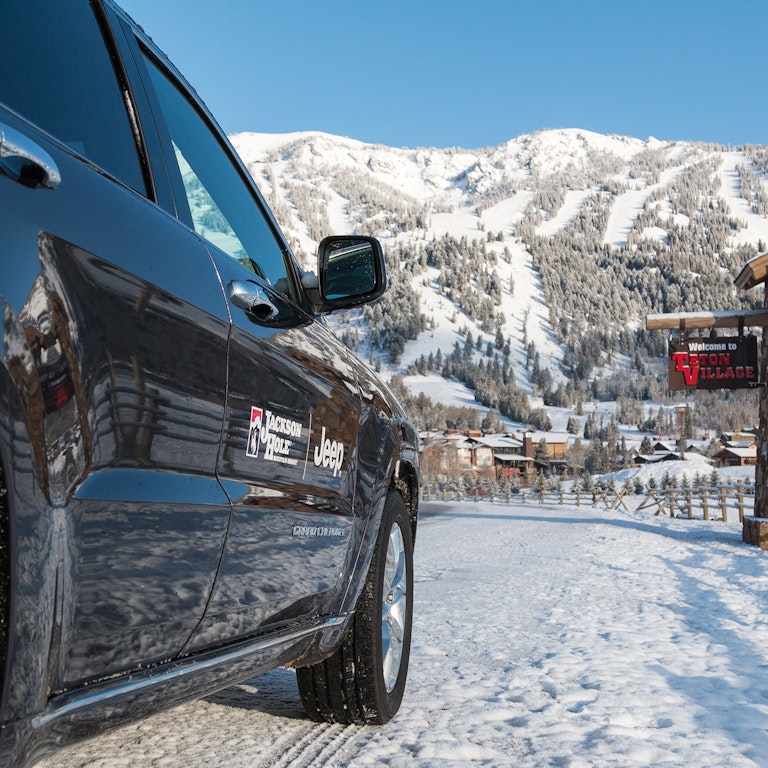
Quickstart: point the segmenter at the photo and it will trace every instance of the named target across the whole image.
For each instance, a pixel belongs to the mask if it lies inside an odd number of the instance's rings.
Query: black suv
[[[143,31],[109,0],[32,0],[3,4],[0,40],[0,296],[3,324],[0,400],[0,766],[24,766],[60,746],[282,665],[296,667],[299,691],[310,718],[345,723],[386,723],[400,707],[408,666],[412,603],[412,552],[418,505],[417,436],[387,387],[336,340],[322,315],[375,300],[387,287],[380,243],[363,236],[329,237],[320,244],[316,272],[302,271],[257,188],[204,105]]]

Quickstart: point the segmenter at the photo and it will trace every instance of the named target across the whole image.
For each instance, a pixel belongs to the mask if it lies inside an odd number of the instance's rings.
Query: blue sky
[[[546,128],[576,128],[648,139],[710,141],[722,144],[768,143],[767,55],[768,3],[761,0],[585,0],[570,2],[563,0],[323,0],[117,0],[154,39],[193,84],[227,132],[251,131],[275,133],[318,130],[390,146],[481,147],[499,144],[522,134]]]

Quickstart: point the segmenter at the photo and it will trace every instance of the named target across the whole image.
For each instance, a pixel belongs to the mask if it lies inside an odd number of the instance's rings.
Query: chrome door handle
[[[36,143],[26,135],[0,122],[0,169],[13,179],[26,186],[34,188],[42,186],[51,189],[57,188],[61,182],[61,175],[52,157]]]
[[[248,281],[232,281],[229,285],[229,296],[232,304],[252,315],[258,320],[267,321],[275,319],[279,314],[279,310],[271,300],[265,290],[255,283]]]

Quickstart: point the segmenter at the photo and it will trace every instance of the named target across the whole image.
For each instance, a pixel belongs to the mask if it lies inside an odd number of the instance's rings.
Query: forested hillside
[[[666,394],[666,333],[644,331],[646,313],[751,307],[762,304],[762,291],[737,292],[732,281],[747,260],[768,247],[768,147],[757,146],[737,148],[600,135],[578,130],[558,130],[522,136],[500,146],[482,149],[395,149],[317,133],[280,136],[237,134],[232,140],[268,200],[301,261],[311,267],[317,243],[325,234],[355,232],[380,236],[388,256],[391,289],[381,302],[336,321],[338,334],[373,365],[400,374],[439,375],[460,380],[474,389],[476,400],[518,421],[546,422],[540,406],[571,406],[588,397],[662,400]],[[701,398],[701,417],[707,412],[706,398]],[[744,401],[735,396],[736,407],[744,411]]]

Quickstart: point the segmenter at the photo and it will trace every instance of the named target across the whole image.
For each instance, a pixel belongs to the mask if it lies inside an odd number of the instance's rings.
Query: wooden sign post
[[[763,549],[768,549],[768,489],[766,485],[768,481],[768,390],[766,386],[768,382],[768,324],[763,323],[761,345],[760,381],[762,385],[759,391],[759,418],[755,488],[754,516],[744,518],[742,537],[745,542],[756,545]],[[768,307],[768,253],[764,253],[750,260],[735,281],[737,287],[747,290],[760,284],[764,285],[763,307]]]
[[[768,550],[768,283],[768,253],[763,253],[750,260],[735,280],[736,287],[747,290],[761,284],[765,285],[764,309],[738,312],[726,311],[647,315],[645,327],[649,330],[684,330],[689,329],[762,327],[760,371],[759,378],[751,384],[758,389],[759,405],[759,427],[758,431],[754,515],[744,517],[742,537],[745,542]],[[691,380],[695,378],[689,365],[687,370],[681,371]],[[681,359],[677,367],[683,368],[689,361]],[[729,385],[723,373],[724,389]],[[738,377],[735,371],[732,378]]]

